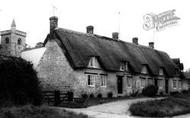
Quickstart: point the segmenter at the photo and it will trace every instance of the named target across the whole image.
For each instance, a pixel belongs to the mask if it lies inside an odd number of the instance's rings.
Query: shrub
[[[92,92],[90,95],[90,98],[94,98],[94,94]]]
[[[156,95],[158,91],[158,87],[153,85],[150,85],[146,86],[144,89],[143,87],[142,94],[145,96],[152,97],[156,96]]]
[[[41,102],[41,94],[40,83],[37,76],[37,72],[33,69],[33,65],[29,62],[21,58],[15,57],[11,57],[1,56],[0,59],[1,62],[0,65],[0,105],[5,105],[3,106],[10,105],[14,105],[12,104],[19,105],[23,105],[29,103],[36,105],[39,105]],[[5,104],[5,102],[7,103],[9,104]]]
[[[74,93],[70,91],[66,93],[68,94],[68,100],[71,101],[73,101],[74,94],[72,94]]]
[[[83,94],[81,95],[82,99],[87,99],[88,97],[88,95],[87,94]]]
[[[97,98],[102,98],[102,94],[100,92],[97,96]]]
[[[184,94],[188,94],[190,92],[187,90],[183,90],[182,93]]]
[[[108,92],[107,96],[108,98],[112,98],[113,97],[113,93],[112,92]]]
[[[139,92],[137,91],[135,92],[134,92],[129,96],[135,97],[139,95]]]
[[[170,92],[171,97],[172,96],[174,96],[180,93],[177,91],[173,91],[175,92]]]

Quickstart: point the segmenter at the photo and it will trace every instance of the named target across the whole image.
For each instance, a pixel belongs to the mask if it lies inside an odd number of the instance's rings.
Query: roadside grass
[[[69,111],[64,110],[63,109],[61,113],[60,113],[56,110],[45,105],[40,106],[27,105],[23,106],[19,106],[21,107],[17,106],[0,108],[0,118],[88,118],[88,116],[87,115],[79,114],[74,113]]]
[[[165,99],[151,101],[141,102],[135,103],[130,106],[129,111],[130,111],[132,115],[136,116],[153,117],[159,117],[174,116],[183,114],[190,113],[190,95],[186,95],[180,94],[179,95],[171,96]]]

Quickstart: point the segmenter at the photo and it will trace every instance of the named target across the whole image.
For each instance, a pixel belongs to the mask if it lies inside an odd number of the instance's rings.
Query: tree
[[[29,103],[36,105],[39,105],[41,102],[41,94],[40,83],[37,76],[37,72],[33,69],[33,65],[29,62],[21,58],[16,57],[12,57],[0,56],[0,105],[2,105],[7,101],[10,103],[18,105],[23,105]]]

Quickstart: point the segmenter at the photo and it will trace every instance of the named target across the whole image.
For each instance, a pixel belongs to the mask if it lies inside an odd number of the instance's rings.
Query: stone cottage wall
[[[46,47],[47,48],[43,55],[37,68],[39,79],[40,77],[41,84],[43,89],[46,90],[58,90],[67,91],[71,89],[72,89],[73,84],[76,80],[75,76],[73,74],[73,70],[71,66],[69,64],[62,50],[54,40],[51,40],[47,42]]]

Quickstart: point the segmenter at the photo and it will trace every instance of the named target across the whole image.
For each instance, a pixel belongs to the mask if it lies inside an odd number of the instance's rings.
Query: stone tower
[[[11,29],[9,30],[1,31],[1,41],[0,50],[0,54],[5,55],[11,56],[15,56],[19,57],[22,50],[24,50],[25,46],[25,44],[26,32],[23,32],[16,29],[16,24],[14,18],[11,25]]]

